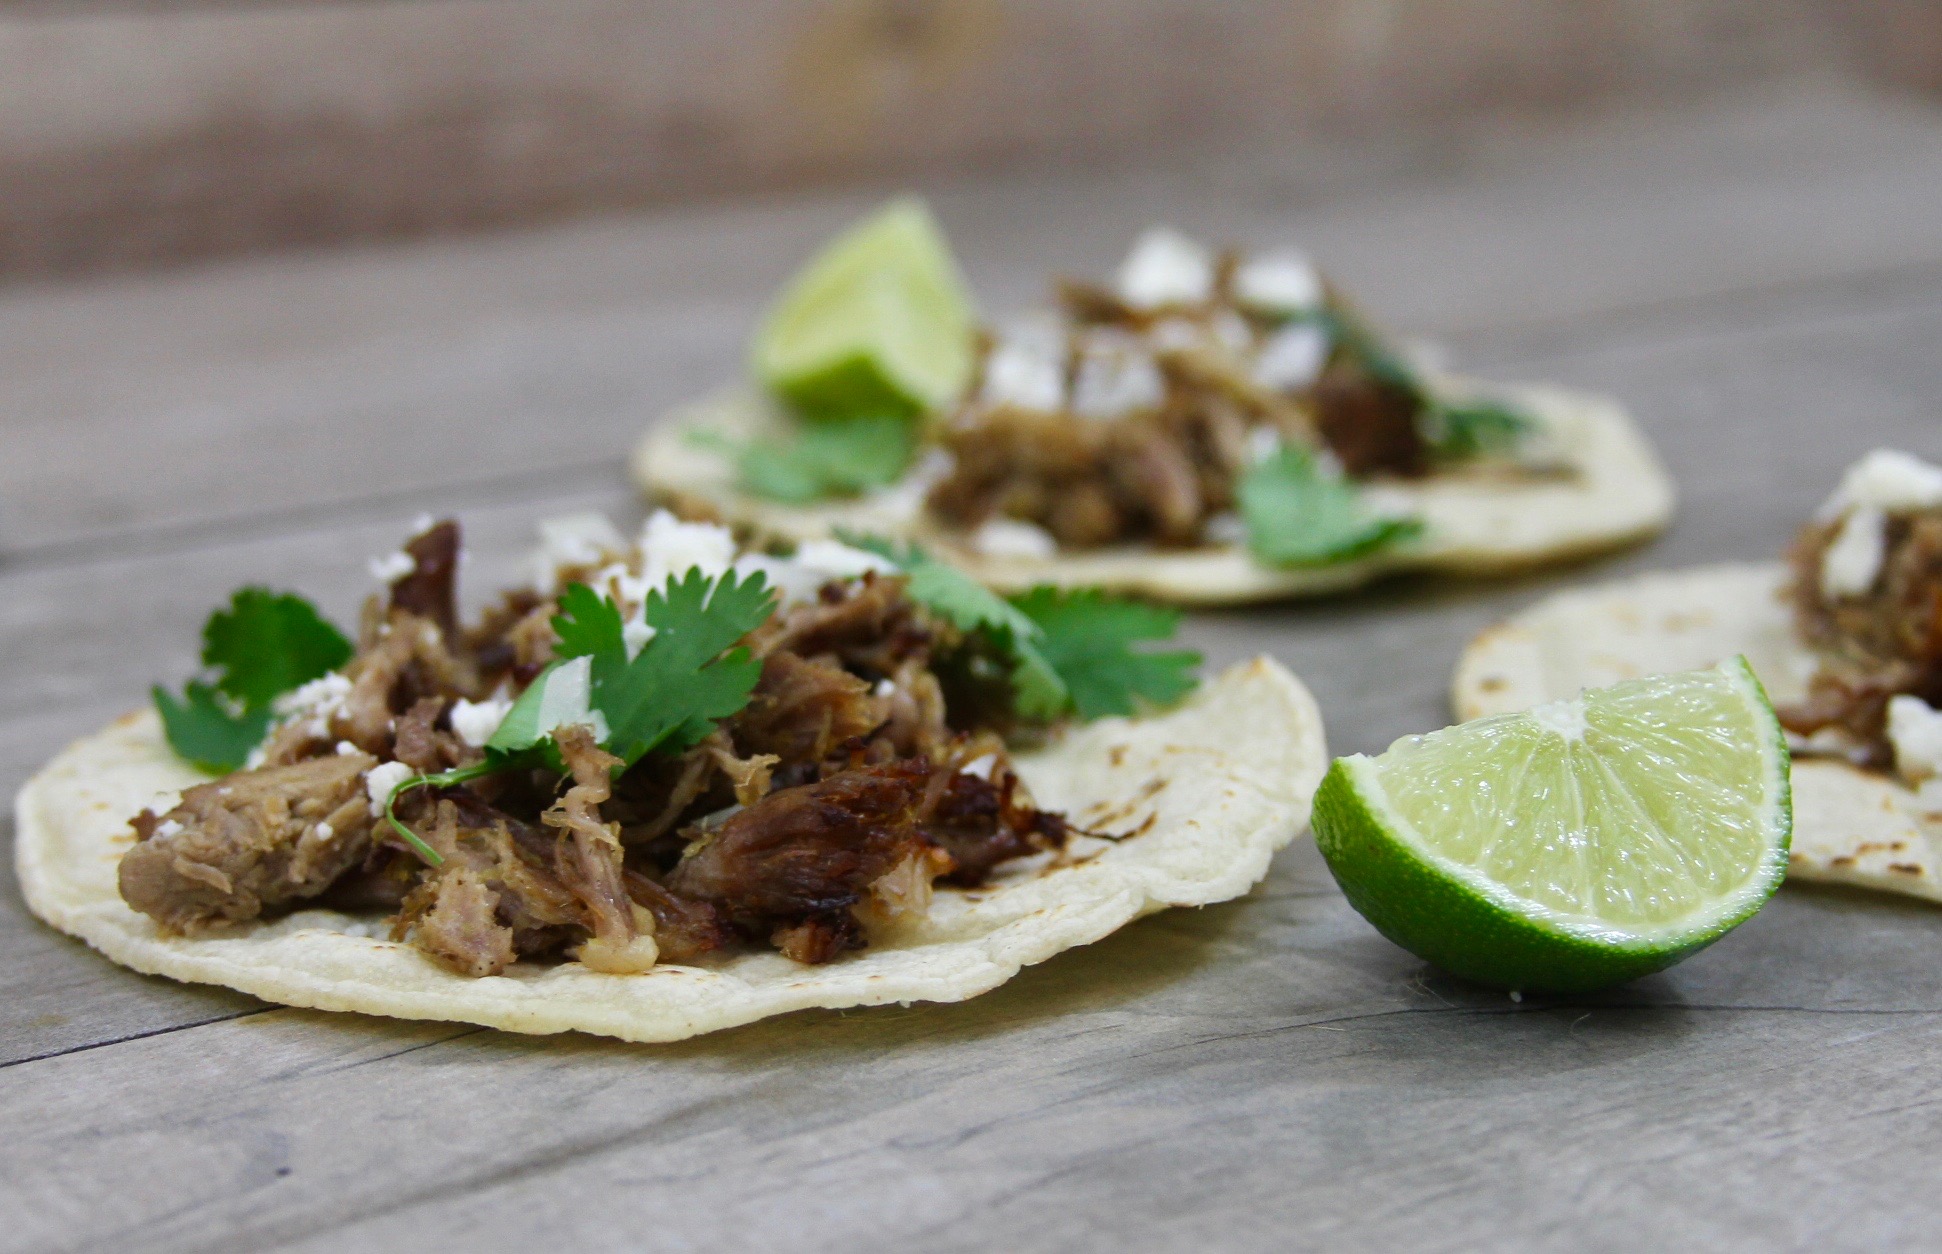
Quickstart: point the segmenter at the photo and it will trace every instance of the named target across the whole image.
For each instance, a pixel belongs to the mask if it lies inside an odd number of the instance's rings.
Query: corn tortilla
[[[1079,837],[1064,860],[1045,855],[1010,867],[975,892],[940,889],[928,914],[858,953],[821,966],[803,966],[772,952],[747,953],[700,965],[660,965],[639,975],[606,975],[575,964],[518,964],[503,975],[476,979],[449,973],[408,944],[387,940],[383,923],[318,908],[195,938],[166,935],[118,896],[116,866],[134,836],[127,821],[146,805],[165,810],[182,788],[207,779],[168,750],[153,710],[134,713],[68,747],[23,788],[16,800],[16,867],[25,898],[35,914],[129,968],[187,981],[220,984],[282,1004],[411,1018],[462,1021],[530,1034],[576,1030],[645,1042],[673,1041],[793,1010],[969,999],[1068,948],[1096,941],[1141,915],[1169,906],[1201,905],[1240,896],[1265,875],[1272,855],[1307,825],[1311,799],[1328,761],[1320,718],[1307,688],[1277,663],[1264,657],[1212,678],[1177,708],[1140,719],[1108,719],[1073,729],[1043,750],[1017,755],[1016,765],[1039,803],[1117,841]]]

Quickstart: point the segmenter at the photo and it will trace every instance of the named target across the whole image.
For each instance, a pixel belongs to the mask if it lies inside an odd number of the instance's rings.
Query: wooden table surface
[[[1942,1091],[1942,911],[1918,904],[1790,886],[1750,924],[1677,969],[1594,998],[1521,1003],[1438,976],[1354,916],[1304,840],[1245,901],[1152,917],[966,1004],[800,1014],[666,1048],[316,1013],[131,974],[30,919],[6,876],[0,923],[0,1248],[479,1248],[854,1249],[1172,1248],[1887,1248],[1934,1240]],[[0,780],[8,794],[55,749],[191,672],[201,618],[243,580],[300,588],[343,620],[369,587],[365,566],[423,512],[456,511],[470,530],[474,595],[520,575],[537,518],[594,506],[636,519],[622,453],[659,408],[731,375],[750,319],[790,264],[869,199],[827,197],[748,207],[711,207],[514,236],[310,257],[0,294]],[[1448,670],[1471,633],[1553,588],[1640,568],[1773,555],[1853,456],[1881,444],[1942,456],[1942,114],[1815,89],[1461,145],[1409,174],[1315,196],[1315,171],[1227,156],[1160,173],[996,179],[941,187],[935,200],[992,308],[1038,298],[1048,270],[1103,271],[1142,224],[1165,219],[1208,237],[1305,243],[1388,324],[1445,341],[1468,369],[1609,390],[1633,407],[1675,469],[1683,510],[1672,533],[1643,552],[1509,584],[1402,582],[1350,601],[1198,615],[1189,633],[1218,663],[1269,650],[1307,678],[1340,753],[1444,724]]]

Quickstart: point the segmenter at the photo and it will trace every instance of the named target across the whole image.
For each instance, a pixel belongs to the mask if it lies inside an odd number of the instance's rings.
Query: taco
[[[1789,874],[1801,879],[1839,882],[1942,901],[1942,533],[1942,469],[1903,453],[1878,449],[1852,466],[1823,508],[1801,528],[1784,562],[1716,566],[1654,574],[1554,596],[1479,636],[1466,650],[1453,681],[1453,700],[1459,720],[1518,709],[1624,679],[1708,665],[1740,653],[1748,659],[1774,702],[1793,749],[1794,832]]]
[[[655,514],[632,544],[596,515],[548,523],[537,579],[461,623],[454,591],[461,546],[456,523],[430,524],[374,569],[388,586],[367,603],[355,645],[299,597],[245,588],[205,628],[207,676],[73,744],[29,782],[16,801],[17,874],[31,910],[125,966],[299,1006],[467,1022],[534,1034],[577,1029],[639,1041],[669,1041],[800,1008],[962,1000],[1163,906],[1205,904],[1244,894],[1303,825],[1326,758],[1318,712],[1299,680],[1265,657],[1197,685],[1198,654],[1155,646],[1174,631],[1173,612],[1050,588],[1006,602],[920,551],[870,541],[806,543],[787,558],[739,551],[727,530]]]
[[[688,516],[731,522],[759,537],[792,541],[856,529],[915,539],[1002,592],[1040,585],[1095,586],[1183,604],[1223,604],[1338,591],[1404,568],[1484,574],[1587,555],[1655,535],[1672,514],[1672,486],[1645,439],[1616,401],[1557,388],[1491,384],[1430,371],[1374,331],[1300,253],[1216,251],[1165,229],[1142,236],[1110,285],[1062,282],[1056,311],[981,331],[947,246],[922,206],[902,201],[835,242],[782,297],[755,340],[755,384],[728,389],[666,417],[636,450],[635,475],[651,497]]]

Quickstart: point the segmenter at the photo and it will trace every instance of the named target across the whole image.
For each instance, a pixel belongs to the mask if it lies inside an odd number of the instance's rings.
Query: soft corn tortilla
[[[1787,571],[1775,564],[1715,566],[1651,575],[1557,595],[1476,637],[1459,662],[1453,685],[1453,703],[1459,720],[1516,710],[1646,674],[1704,667],[1743,652],[1776,702],[1798,699],[1814,669],[1814,656],[1795,641],[1781,591]],[[1836,882],[1942,901],[1942,814],[1921,805],[1915,792],[1892,777],[1827,758],[1798,757],[1793,764],[1794,822],[1789,874],[1796,879]]]
[[[1039,584],[1098,587],[1183,604],[1221,605],[1331,593],[1365,584],[1386,573],[1417,568],[1480,576],[1577,558],[1647,538],[1664,528],[1673,513],[1674,488],[1650,446],[1621,406],[1607,398],[1550,387],[1489,387],[1489,394],[1524,407],[1544,423],[1573,474],[1542,478],[1511,478],[1499,471],[1452,472],[1383,488],[1384,497],[1427,523],[1422,540],[1355,561],[1301,570],[1258,565],[1242,545],[1171,551],[1131,545],[1069,553],[1044,559],[984,557],[964,545],[962,535],[939,528],[923,511],[923,486],[910,481],[848,501],[793,507],[740,492],[731,460],[692,437],[698,431],[737,442],[782,436],[786,420],[769,402],[747,389],[723,392],[669,415],[639,445],[633,459],[634,476],[647,492],[682,509],[736,524],[763,540],[795,541],[823,537],[839,529],[917,540],[1000,592],[1020,592]],[[1439,388],[1453,395],[1481,393],[1482,385],[1447,379]]]
[[[1141,915],[1169,906],[1201,905],[1240,896],[1265,875],[1271,856],[1306,826],[1312,797],[1327,761],[1320,716],[1306,687],[1273,660],[1261,658],[1223,673],[1166,714],[1138,720],[1102,719],[1016,761],[1037,802],[1117,841],[1078,837],[1063,860],[1048,855],[1018,864],[979,891],[938,890],[929,914],[862,952],[822,966],[804,966],[767,951],[694,966],[664,964],[638,975],[601,974],[574,963],[516,965],[506,975],[476,979],[450,974],[409,945],[386,940],[383,922],[318,909],[193,940],[165,935],[118,896],[116,864],[134,838],[127,821],[145,806],[164,810],[182,788],[207,778],[172,755],[151,710],[132,714],[69,747],[25,787],[16,799],[18,875],[28,904],[39,917],[138,971],[228,986],[277,1003],[409,1018],[464,1021],[530,1034],[578,1030],[643,1042],[672,1041],[799,1009],[967,999],[1066,949],[1096,941]]]

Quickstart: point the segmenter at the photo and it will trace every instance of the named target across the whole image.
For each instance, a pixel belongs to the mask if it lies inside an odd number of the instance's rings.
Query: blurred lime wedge
[[[1743,658],[1710,669],[1641,680],[1403,740],[1375,759],[1360,754],[1335,761],[1315,800],[1314,826],[1319,846],[1350,903],[1388,938],[1455,974],[1512,989],[1563,992],[1595,989],[1670,966],[1722,936],[1759,909],[1781,883],[1786,867],[1792,819],[1788,752],[1770,703]]]
[[[753,366],[759,381],[806,416],[915,415],[954,403],[968,385],[973,369],[974,310],[967,288],[935,219],[922,201],[907,198],[894,201],[829,243],[790,284],[766,316],[753,344]]]

